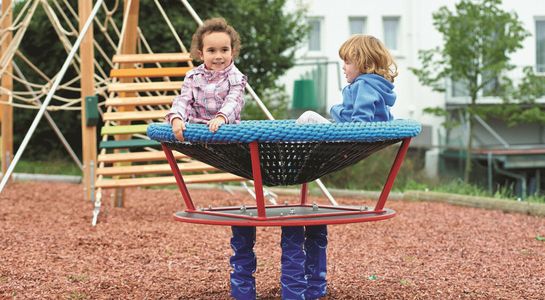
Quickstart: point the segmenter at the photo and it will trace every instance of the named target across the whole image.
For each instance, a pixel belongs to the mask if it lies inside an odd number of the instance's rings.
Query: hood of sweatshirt
[[[383,77],[379,75],[373,74],[362,74],[357,77],[352,84],[356,83],[358,81],[363,81],[374,89],[381,94],[387,106],[393,106],[396,100],[396,95],[394,91],[394,85]]]

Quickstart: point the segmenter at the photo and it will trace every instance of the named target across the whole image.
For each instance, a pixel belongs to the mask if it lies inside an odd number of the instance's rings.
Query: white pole
[[[65,74],[87,31],[103,1],[104,0],[98,0],[80,33],[73,47],[67,57],[43,103],[20,146],[13,160],[10,164],[0,183],[0,193],[2,192],[8,181],[17,163],[25,149],[37,126],[45,112],[54,94]]]
[[[83,171],[83,166],[81,162],[73,150],[68,142],[65,138],[53,119],[47,111],[43,112],[45,117],[49,123],[51,127],[57,135],[63,145],[73,160],[78,166]],[[27,81],[25,76],[15,62],[13,62],[13,68],[17,73],[23,80]],[[36,97],[36,102],[41,105],[42,103],[36,95],[36,94],[29,85],[25,85],[30,93],[31,92],[34,97]]]

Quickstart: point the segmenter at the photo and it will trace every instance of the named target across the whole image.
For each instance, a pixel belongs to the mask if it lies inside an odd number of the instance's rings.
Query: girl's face
[[[199,51],[200,57],[204,63],[206,68],[213,71],[219,71],[223,70],[229,66],[233,60],[233,56],[231,46],[231,41],[230,37],[227,33],[223,32],[211,32],[204,35],[203,40],[203,47],[202,51]]]
[[[358,69],[358,67],[354,64],[347,60],[345,60],[343,66],[343,70],[345,74],[346,79],[348,83],[352,83],[355,79],[357,77],[362,74]]]

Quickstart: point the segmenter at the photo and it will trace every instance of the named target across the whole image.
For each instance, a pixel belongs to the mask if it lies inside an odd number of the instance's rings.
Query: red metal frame
[[[245,209],[258,211],[256,216],[233,213],[241,207],[221,207],[196,210],[185,183],[183,177],[172,152],[168,147],[162,144],[162,148],[166,155],[167,159],[175,177],[186,206],[185,212],[180,212],[175,215],[176,220],[184,222],[215,225],[258,226],[292,226],[351,223],[383,220],[395,216],[395,211],[383,208],[408,149],[411,138],[405,138],[402,142],[378,200],[373,210],[365,210],[359,207],[337,206],[320,205],[319,208],[332,210],[335,212],[328,212],[312,213],[313,205],[307,204],[308,184],[302,183],[300,195],[301,199],[300,204],[288,205],[265,205],[259,154],[259,145],[256,141],[249,144],[256,199],[256,205]],[[310,210],[309,214],[297,215],[267,216],[267,209],[289,208],[296,207]]]
[[[216,218],[212,219],[200,218],[203,214],[184,213],[182,216],[178,213],[174,215],[174,219],[181,222],[190,223],[212,225],[235,226],[303,226],[324,225],[345,224],[363,222],[370,222],[384,220],[394,217],[397,214],[392,209],[387,209],[379,214],[375,213],[374,215],[368,214],[360,214],[354,213],[347,217],[340,216],[333,218],[327,219],[315,217],[299,218],[295,219],[295,218],[271,219],[267,218],[262,220],[231,217],[222,217],[214,215]]]
[[[258,214],[258,218],[262,219],[266,218],[266,214],[263,190],[261,171],[259,153],[259,144],[255,141],[249,144],[251,158],[252,168],[252,172],[254,180],[254,186],[257,206]]]
[[[384,206],[392,187],[400,168],[408,149],[411,139],[412,138],[407,138],[403,140],[403,141],[399,149],[386,181],[386,182],[380,195],[374,210],[377,211],[382,210]]]
[[[187,211],[195,211],[195,207],[185,184],[183,177],[172,152],[169,148],[162,143],[161,145],[164,152],[166,156],[176,181],[185,203]]]
[[[307,183],[303,183],[301,187],[301,195],[300,193],[301,201],[301,205],[305,205],[307,202],[308,191],[308,187]]]

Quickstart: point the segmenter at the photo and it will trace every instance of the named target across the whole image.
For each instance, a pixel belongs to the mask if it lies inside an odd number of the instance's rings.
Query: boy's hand
[[[174,118],[172,122],[172,130],[175,136],[179,141],[183,142],[184,141],[183,130],[184,132],[186,128],[185,123],[182,119],[178,118]]]
[[[226,121],[224,117],[220,115],[209,121],[208,122],[209,130],[213,133],[214,133],[218,130],[220,126],[226,123]]]

